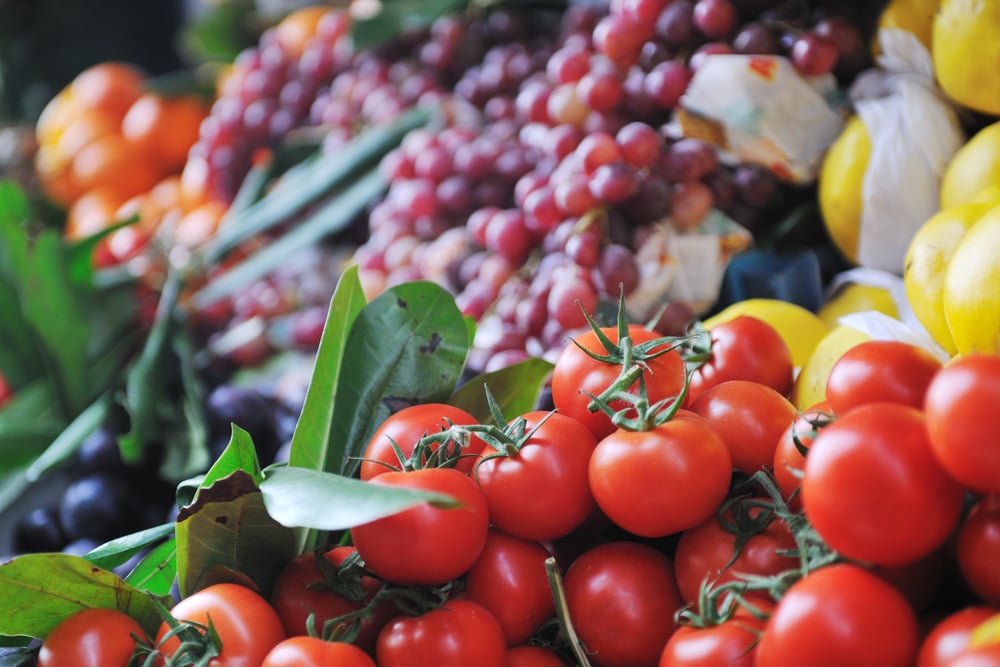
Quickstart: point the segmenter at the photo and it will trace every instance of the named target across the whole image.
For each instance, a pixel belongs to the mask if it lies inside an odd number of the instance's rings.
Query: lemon
[[[806,409],[826,399],[826,385],[830,370],[839,358],[848,350],[861,343],[872,339],[868,334],[846,325],[838,325],[820,340],[798,374],[791,393],[791,401],[800,410]]]
[[[914,314],[934,340],[953,356],[957,350],[945,316],[943,295],[946,270],[956,251],[968,231],[990,208],[988,204],[971,203],[941,211],[930,218],[916,233],[908,247],[904,265],[903,279],[908,301]]]
[[[802,366],[809,357],[817,343],[829,332],[829,327],[814,313],[800,305],[776,299],[756,298],[737,302],[727,307],[717,314],[705,320],[702,324],[708,329],[741,315],[753,316],[768,323],[776,329],[788,346],[791,353],[793,364],[797,367]]]
[[[859,116],[853,116],[847,122],[841,133],[828,150],[824,158],[819,175],[818,193],[820,209],[824,224],[832,242],[847,259],[856,264],[862,209],[862,187],[872,147],[868,131]]]
[[[892,0],[885,7],[879,16],[878,28],[896,28],[906,30],[912,33],[929,49],[931,48],[932,27],[934,16],[938,9],[939,0]]]
[[[940,196],[942,210],[972,201],[990,186],[1000,183],[1000,120],[981,129],[954,154],[942,176]]]
[[[980,203],[992,205],[1000,204],[1000,183],[996,183],[986,187],[978,192],[972,199],[972,203]]]
[[[979,353],[999,354],[1000,348],[1000,277],[1000,207],[992,208],[970,228],[957,247],[945,273],[943,291],[944,313],[958,354]]]
[[[899,311],[888,289],[859,283],[849,283],[844,285],[834,293],[832,297],[827,300],[818,312],[818,316],[831,328],[838,326],[838,321],[840,317],[851,313],[874,310],[898,319]]]
[[[1000,60],[1000,0],[943,0],[932,24],[932,53],[935,75],[942,90],[955,101],[974,110],[992,115],[1000,115],[1000,70],[995,66]]]

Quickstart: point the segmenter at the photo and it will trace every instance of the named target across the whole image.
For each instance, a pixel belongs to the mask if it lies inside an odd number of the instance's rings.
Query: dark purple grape
[[[752,22],[743,26],[734,38],[732,44],[735,51],[742,54],[767,55],[778,53],[780,47],[778,37],[772,29],[759,22]]]
[[[74,481],[63,491],[58,512],[59,521],[69,541],[87,538],[101,542],[130,533],[141,527],[140,503],[124,479],[107,474],[92,474]]]
[[[655,26],[655,35],[673,47],[681,47],[686,46],[692,42],[695,36],[694,15],[694,3],[689,0],[676,0],[665,7],[658,17]]]
[[[27,512],[18,518],[15,524],[13,538],[13,545],[15,550],[20,553],[55,552],[62,550],[67,543],[67,539],[61,525],[57,508],[49,507],[38,507]]]

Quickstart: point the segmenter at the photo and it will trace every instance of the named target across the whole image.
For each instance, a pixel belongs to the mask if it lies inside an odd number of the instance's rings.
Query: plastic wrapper
[[[748,162],[765,166],[786,181],[798,184],[808,184],[816,181],[824,153],[843,129],[845,114],[837,100],[840,92],[832,75],[808,78],[801,76],[787,58],[779,56],[737,55],[710,55],[699,66],[681,102],[676,118],[680,133],[712,142],[724,152],[724,158],[732,162]]]

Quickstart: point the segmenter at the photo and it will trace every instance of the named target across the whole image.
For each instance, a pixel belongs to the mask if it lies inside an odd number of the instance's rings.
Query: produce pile
[[[1000,4],[895,0],[887,4],[702,0],[537,3],[440,1],[303,7],[265,24],[252,45],[224,62],[200,63],[180,87],[120,61],[90,65],[50,100],[34,123],[33,179],[0,184],[0,514],[11,527],[0,543],[0,665],[232,665],[733,666],[850,665],[881,667],[1000,665],[1000,461],[995,406],[1000,400],[1000,172],[1000,80],[971,84],[965,58],[990,59],[988,26],[1000,26]]]

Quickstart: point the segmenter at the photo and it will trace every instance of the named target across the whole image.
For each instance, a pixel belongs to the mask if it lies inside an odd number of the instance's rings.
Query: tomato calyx
[[[143,658],[140,667],[208,667],[222,652],[222,641],[209,616],[207,624],[178,620],[157,600],[152,600],[163,620],[171,629],[155,644],[139,638],[136,649],[136,656]],[[180,644],[167,656],[160,649],[164,644],[173,639],[179,640]]]
[[[831,412],[811,410],[802,414],[802,418],[809,424],[809,430],[804,432],[798,430],[798,420],[792,424],[792,428],[791,435],[793,443],[796,449],[803,457],[807,456],[809,449],[804,443],[804,439],[811,440],[815,438],[821,429],[830,424],[835,420],[835,416]],[[796,474],[801,477],[801,471]]]
[[[443,418],[449,427],[435,433],[425,433],[416,444],[411,454],[407,456],[399,445],[393,438],[386,436],[389,441],[398,462],[398,466],[394,466],[382,461],[374,461],[385,466],[389,471],[408,472],[431,468],[454,468],[463,457],[472,456],[464,452],[468,448],[470,436],[464,431],[456,426],[450,419]]]
[[[570,613],[561,571],[555,557],[548,557],[545,562],[545,569],[555,605],[555,613],[557,622],[561,632],[579,667],[592,667],[587,651],[573,625]]]
[[[689,328],[689,335],[683,338],[684,344],[679,348],[689,374],[694,372],[709,362],[712,358],[713,341],[709,330],[704,327],[700,322],[696,321]]]

